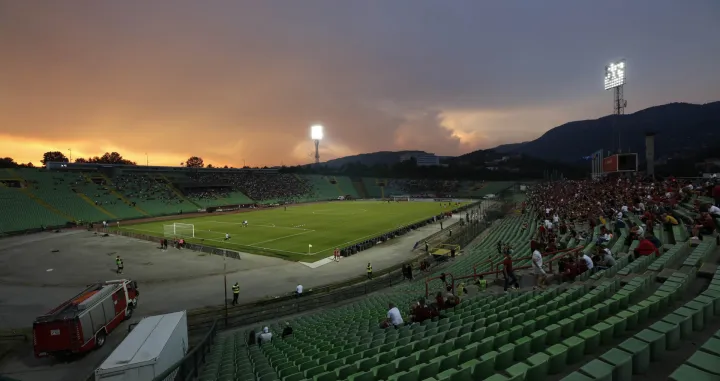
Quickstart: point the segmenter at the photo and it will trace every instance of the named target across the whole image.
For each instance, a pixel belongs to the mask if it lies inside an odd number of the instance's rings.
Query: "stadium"
[[[716,287],[717,231],[694,229],[706,217],[713,184],[706,180],[631,180],[619,172],[605,171],[602,179],[529,185],[514,182],[430,181],[288,174],[277,171],[50,163],[44,169],[8,168],[0,177],[3,208],[16,218],[3,219],[3,300],[15,309],[3,311],[3,322],[21,336],[27,323],[66,299],[84,285],[113,277],[116,256],[125,260],[123,277],[136,281],[141,294],[136,317],[187,309],[192,345],[191,356],[205,356],[205,363],[192,367],[179,363],[178,377],[196,377],[203,380],[228,379],[338,380],[345,379],[539,379],[543,377],[609,377],[614,374],[655,376],[653,361],[690,350],[687,343],[719,328],[720,294]],[[377,326],[391,302],[400,308],[405,319],[417,319],[406,309],[421,297],[430,302],[437,294],[458,296],[463,302],[434,318],[388,330]],[[628,189],[668,189],[668,193],[619,194],[635,204],[606,204],[588,215],[573,212],[595,196]],[[258,347],[246,343],[262,325],[278,336],[287,323],[294,329],[292,340],[275,340]],[[706,345],[687,360],[689,365],[677,364],[677,373],[713,370],[703,360],[716,339],[709,338]],[[531,252],[542,250],[549,284],[536,290]],[[508,292],[500,245],[509,253],[520,290]],[[568,269],[568,257],[581,263],[586,255],[602,270]],[[106,353],[103,347],[82,360],[89,372]],[[637,254],[649,236],[659,241],[656,254]],[[242,287],[238,306],[223,304],[231,299],[228,289],[236,282]],[[47,378],[47,364],[36,364],[23,369]],[[606,268],[600,255],[606,247],[617,258]],[[618,181],[639,181],[649,187],[616,187]],[[398,268],[409,264],[415,270],[412,282]],[[343,331],[342,336],[324,336],[327,325]],[[292,295],[298,283],[306,287],[302,299]],[[366,278],[366,263],[373,263],[373,279]],[[117,345],[122,336],[109,335],[108,342]],[[43,293],[27,305],[27,294]],[[335,249],[340,250],[341,262],[334,263]],[[666,221],[668,215],[675,216],[675,225]]]
[[[716,95],[717,50],[710,49],[717,28],[715,3],[677,7],[642,4],[544,4],[538,7],[476,2],[406,5],[329,2],[189,3],[126,4],[97,2],[46,7],[17,2],[8,8],[1,43],[6,54],[0,95],[0,381],[720,381],[720,133],[720,102],[701,103]],[[626,115],[626,69],[648,61],[655,67],[642,70],[630,94],[647,107]],[[621,48],[635,57],[608,60],[603,71],[596,58]],[[612,113],[597,100],[600,88],[612,93]],[[658,104],[674,90],[690,103]],[[585,81],[594,70],[598,87],[588,90]]]

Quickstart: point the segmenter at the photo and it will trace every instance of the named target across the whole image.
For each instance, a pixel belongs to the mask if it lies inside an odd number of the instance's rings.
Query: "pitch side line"
[[[229,245],[242,248],[244,247],[248,248],[249,247],[263,249],[270,251],[273,251],[286,253],[300,255],[308,255],[308,253],[297,252],[277,249],[265,247],[257,246],[251,246],[247,244],[243,244],[227,241],[223,239],[201,238],[192,238],[192,239],[199,240],[209,241],[221,243],[225,245]],[[161,234],[161,232],[154,231],[152,230],[124,227],[123,230],[130,230],[150,233],[157,234]],[[301,233],[299,234],[303,234],[311,232],[313,230]],[[287,238],[288,236],[277,238]],[[217,248],[222,249],[222,246]],[[263,242],[261,242],[255,244],[259,244]]]

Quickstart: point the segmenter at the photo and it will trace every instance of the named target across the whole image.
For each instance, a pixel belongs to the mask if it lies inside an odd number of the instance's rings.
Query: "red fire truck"
[[[137,305],[139,292],[136,281],[123,279],[107,281],[90,285],[83,291],[60,305],[46,314],[35,319],[33,326],[33,341],[35,357],[58,356],[84,352],[101,347],[105,344],[106,335],[116,328],[122,321],[129,318]]]

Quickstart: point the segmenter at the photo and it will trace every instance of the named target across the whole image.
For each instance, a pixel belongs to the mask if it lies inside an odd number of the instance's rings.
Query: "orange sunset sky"
[[[250,166],[308,164],[313,146],[309,138],[309,125],[322,122],[326,129],[320,157],[325,160],[353,154],[386,150],[419,149],[443,155],[456,155],[505,143],[531,140],[565,121],[602,117],[612,111],[612,93],[602,91],[602,69],[610,60],[622,57],[628,59],[628,112],[673,101],[702,103],[720,99],[720,81],[716,65],[720,58],[718,1],[697,1],[693,7],[670,1],[540,2],[424,1],[192,1],[89,1],[0,0],[0,156],[38,165],[44,151],[58,150],[77,158],[117,151],[128,159],[153,165],[177,165],[194,154],[215,165]]]

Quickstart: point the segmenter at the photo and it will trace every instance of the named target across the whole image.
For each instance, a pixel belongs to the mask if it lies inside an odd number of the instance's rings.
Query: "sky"
[[[320,146],[321,160],[361,153],[389,150],[419,150],[453,156],[506,143],[533,140],[551,128],[573,120],[592,119],[612,113],[612,93],[602,89],[604,66],[615,59],[627,59],[627,113],[670,102],[703,103],[720,100],[720,1],[714,0],[547,0],[539,1],[433,0],[120,0],[0,0],[0,155],[38,164],[43,152],[55,150],[83,158],[114,150],[139,164],[178,165],[194,154],[215,165],[246,166],[294,165],[312,162],[311,124],[325,125],[325,137]]]

